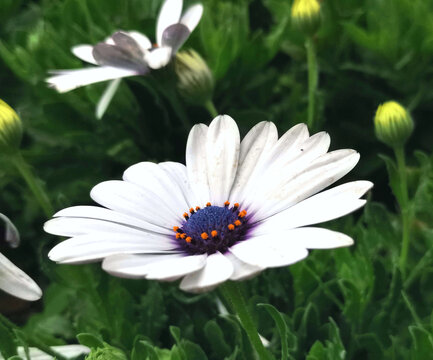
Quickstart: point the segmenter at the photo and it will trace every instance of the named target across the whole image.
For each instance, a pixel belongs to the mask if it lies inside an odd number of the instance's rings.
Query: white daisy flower
[[[308,255],[308,249],[325,249],[353,245],[353,240],[344,234],[312,225],[343,216],[363,206],[367,200],[359,199],[374,185],[368,181],[354,181],[320,192],[349,172],[359,160],[359,153],[349,149],[328,152],[331,137],[323,131],[310,137],[305,124],[296,125],[278,139],[277,129],[272,122],[262,122],[253,127],[241,142],[238,127],[231,117],[224,115],[214,119],[209,126],[202,124],[195,125],[189,135],[186,151],[186,166],[173,162],[154,163],[144,162],[133,165],[124,172],[123,181],[116,180],[103,182],[95,186],[90,193],[92,199],[104,207],[88,206],[75,206],[60,211],[44,225],[46,232],[71,238],[55,246],[49,254],[50,259],[60,263],[80,263],[104,260],[101,267],[111,274],[122,277],[173,281],[182,278],[180,288],[191,293],[208,290],[227,280],[241,280],[251,277],[267,268],[287,266],[303,259]]]
[[[38,300],[42,295],[42,291],[34,281],[30,277],[17,267],[0,252],[0,289],[12,295],[25,300],[32,301]],[[0,213],[0,219],[4,221],[5,225],[5,239],[12,247],[16,247],[19,243],[19,234],[16,228],[8,217]]]
[[[66,92],[82,86],[104,81],[118,79],[125,77],[141,75],[148,73],[150,69],[158,69],[167,65],[171,59],[188,38],[199,22],[203,11],[203,5],[197,4],[192,6],[181,16],[183,0],[165,0],[158,17],[156,30],[157,42],[154,46],[145,35],[135,31],[118,31],[104,41],[94,46],[90,45],[79,45],[72,48],[74,55],[84,61],[97,66],[95,67],[76,70],[65,70],[55,71],[53,76],[47,79],[48,84],[60,92]],[[115,91],[107,92],[113,94]],[[117,87],[112,85],[113,89]]]

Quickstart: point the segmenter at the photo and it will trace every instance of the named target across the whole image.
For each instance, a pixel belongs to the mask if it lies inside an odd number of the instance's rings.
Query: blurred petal
[[[79,87],[89,85],[95,83],[131,76],[139,75],[138,71],[108,67],[96,67],[94,68],[90,68],[75,70],[67,70],[58,72],[58,75],[50,77],[46,80],[50,87],[52,87],[61,93],[70,91]]]
[[[0,214],[0,220],[3,220],[5,224],[5,230],[4,237],[5,241],[9,244],[10,247],[15,248],[19,246],[20,242],[20,235],[17,228],[15,226],[12,222],[8,217],[1,213]]]
[[[203,5],[201,4],[195,4],[187,9],[187,10],[182,16],[180,23],[183,24],[188,27],[189,31],[192,32],[198,24],[202,16],[203,12]]]
[[[74,55],[84,61],[92,64],[97,65],[97,63],[93,55],[93,46],[89,45],[76,45],[78,46],[74,46],[71,50]]]
[[[189,29],[184,25],[179,23],[171,25],[164,30],[162,37],[161,43],[161,47],[168,47],[172,49],[172,54],[175,54],[178,50],[185,42],[188,38],[190,34]]]
[[[12,295],[25,300],[32,301],[38,300],[42,295],[42,291],[38,286],[30,277],[17,267],[9,260],[2,254],[0,252],[0,289]]]
[[[120,84],[121,79],[117,79],[110,81],[110,82],[108,86],[107,86],[96,107],[96,114],[95,114],[97,119],[101,119],[105,113],[105,111],[106,111]]]
[[[152,44],[148,37],[141,33],[136,31],[129,31],[128,33],[137,43],[140,47],[143,53],[145,53],[145,51],[150,49],[152,46]]]
[[[163,67],[167,65],[171,59],[172,53],[172,49],[168,47],[160,47],[162,48],[157,48],[150,51],[145,54],[145,62],[146,60],[148,66],[152,69],[158,69]]]
[[[182,0],[165,0],[164,4],[163,4],[158,17],[157,21],[156,36],[157,42],[161,47],[162,41],[163,33],[166,28],[173,24],[178,23],[181,15],[182,10],[183,2]]]

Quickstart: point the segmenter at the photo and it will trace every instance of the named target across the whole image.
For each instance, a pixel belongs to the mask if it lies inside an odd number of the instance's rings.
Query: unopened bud
[[[22,137],[22,125],[21,120],[14,110],[6,103],[0,99],[0,153],[11,153],[15,152],[19,149]]]
[[[188,102],[199,105],[203,105],[212,98],[214,87],[214,80],[211,72],[205,61],[198,53],[193,50],[181,51],[176,55],[175,68],[178,80],[177,85],[180,95]]]
[[[320,5],[318,0],[295,0],[292,6],[291,13],[292,22],[299,30],[308,35],[312,35],[316,33],[320,25]]]
[[[395,101],[390,101],[379,105],[374,119],[375,131],[377,138],[384,143],[391,147],[400,146],[404,145],[404,144],[411,135],[414,126],[412,118],[405,108]]]

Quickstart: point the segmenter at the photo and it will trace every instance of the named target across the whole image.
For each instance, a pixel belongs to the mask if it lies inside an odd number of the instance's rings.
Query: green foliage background
[[[348,249],[312,252],[308,259],[288,268],[267,270],[258,277],[242,284],[261,334],[270,341],[270,349],[276,357],[295,359],[429,359],[433,351],[433,222],[433,172],[432,168],[433,114],[433,2],[422,0],[327,0],[322,2],[322,25],[315,39],[320,69],[317,128],[331,133],[332,149],[351,147],[362,153],[359,165],[344,180],[367,179],[376,183],[367,206],[360,212],[325,225],[353,236],[356,245]],[[144,78],[125,79],[102,121],[95,118],[95,105],[107,84],[95,84],[62,95],[47,87],[44,81],[50,69],[82,68],[83,64],[69,52],[72,45],[97,42],[118,29],[137,30],[152,38],[161,0],[0,0],[0,97],[16,109],[24,123],[23,153],[43,182],[56,209],[79,204],[90,204],[89,191],[97,182],[120,177],[126,167],[140,161],[184,161],[184,150],[188,131],[193,124],[212,120],[203,108],[187,105],[176,92],[171,68]],[[197,296],[181,293],[174,284],[116,279],[104,274],[96,264],[77,267],[51,264],[45,254],[59,240],[42,232],[42,224],[46,220],[17,172],[4,158],[0,163],[0,210],[11,218],[21,231],[22,245],[15,251],[2,246],[0,250],[41,284],[45,292],[43,301],[29,306],[1,294],[0,309],[22,326],[22,331],[50,345],[75,342],[78,333],[80,342],[101,350],[109,344],[121,350],[128,359],[252,359],[252,349],[234,316],[218,314],[218,292]],[[306,121],[307,97],[307,66],[303,35],[290,26],[291,0],[203,0],[205,11],[201,23],[183,48],[194,48],[206,59],[216,79],[214,101],[219,112],[233,116],[243,133],[260,120],[274,121],[281,133],[297,123]],[[379,155],[392,153],[375,139],[372,119],[378,104],[393,98],[409,108],[417,125],[407,147],[411,207],[414,212],[407,277],[403,279],[397,267],[401,237],[400,219],[384,161]],[[19,337],[2,332],[18,345]],[[14,350],[4,350],[0,344],[4,357],[13,355]],[[122,359],[118,352],[112,359]]]

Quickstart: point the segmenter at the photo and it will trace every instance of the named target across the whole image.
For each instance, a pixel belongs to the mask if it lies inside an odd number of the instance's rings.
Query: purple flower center
[[[181,227],[176,226],[172,229],[176,232],[176,241],[180,250],[190,255],[203,254],[212,254],[218,251],[224,253],[232,246],[243,238],[249,228],[247,213],[245,210],[239,210],[239,204],[235,203],[231,208],[229,202],[226,202],[224,206],[212,206],[209,202],[205,208],[196,207],[195,209],[191,208],[188,213],[184,213],[184,221]]]

